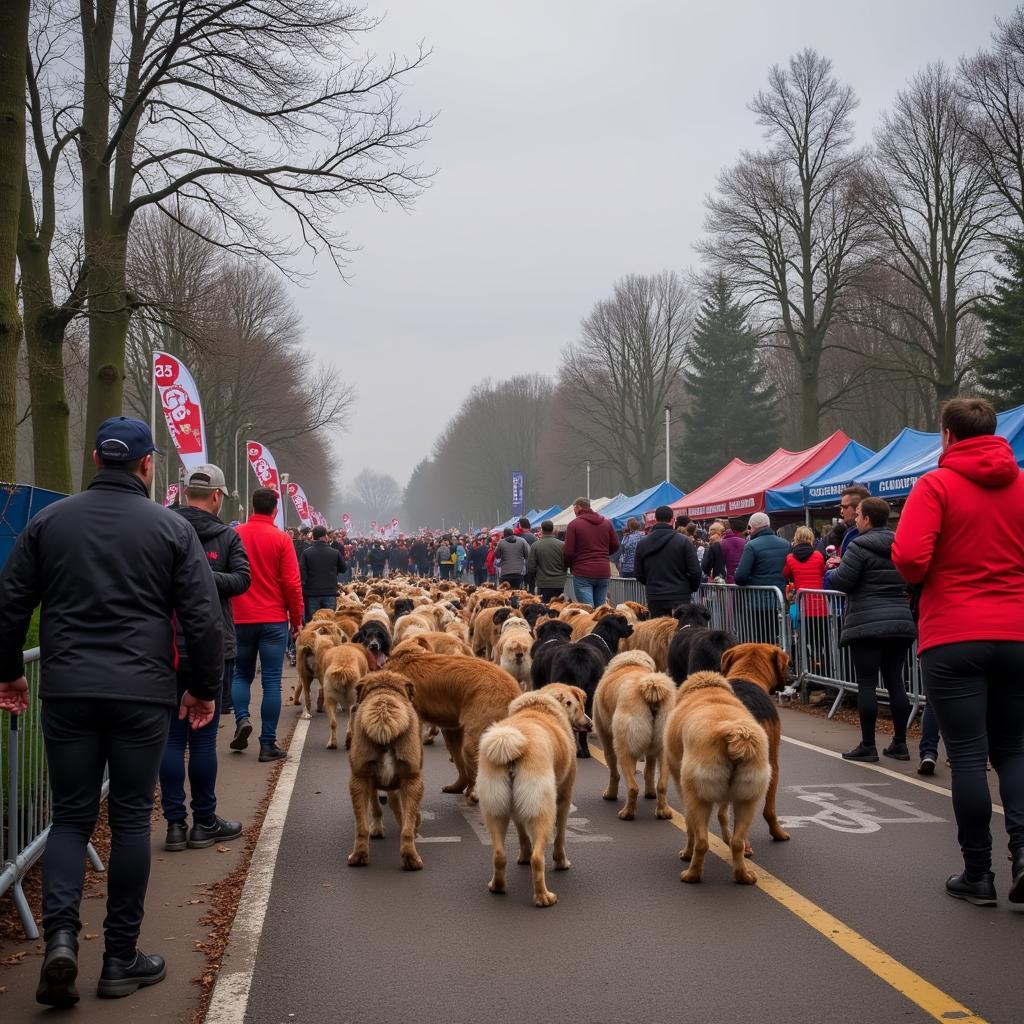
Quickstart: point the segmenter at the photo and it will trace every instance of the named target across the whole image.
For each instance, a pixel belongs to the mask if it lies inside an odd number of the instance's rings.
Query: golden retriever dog
[[[739,884],[754,884],[758,877],[745,861],[745,844],[753,818],[768,789],[771,775],[766,734],[736,695],[726,677],[714,672],[696,672],[680,688],[665,730],[665,749],[669,768],[679,787],[687,823],[687,844],[679,857],[691,863],[681,874],[681,880],[690,883],[700,882],[708,846],[708,824],[714,805],[727,805],[732,811],[732,831],[721,814],[723,838],[731,848],[734,879]]]
[[[525,629],[517,628],[502,632],[495,643],[494,652],[494,662],[515,678],[523,691],[529,688],[532,662],[531,653],[533,642],[532,634],[528,627]]]
[[[420,651],[406,650],[399,653],[392,652],[388,667],[410,679],[415,685],[414,701],[417,712],[424,721],[440,728],[448,751],[458,772],[456,781],[444,787],[442,792],[453,793],[465,792],[468,805],[476,802],[475,786],[480,735],[488,725],[506,716],[508,706],[521,692],[517,681],[498,666],[475,658],[430,654]]]
[[[324,674],[321,681],[323,708],[327,714],[329,725],[329,738],[325,748],[337,750],[337,714],[340,707],[349,712],[349,721],[345,741],[346,750],[351,745],[352,709],[356,701],[356,684],[375,668],[374,660],[367,650],[359,644],[349,643],[332,648],[324,657]]]
[[[510,820],[514,822],[519,836],[518,864],[531,864],[535,906],[553,906],[558,897],[547,889],[545,874],[546,843],[554,830],[554,862],[556,870],[567,870],[571,865],[565,850],[565,835],[576,772],[576,743],[573,730],[588,732],[592,726],[585,712],[586,694],[578,688],[555,683],[522,695],[509,704],[509,716],[486,729],[481,737],[478,788],[481,810],[491,836],[493,848],[493,873],[487,889],[498,895],[506,892],[506,865],[505,838]]]
[[[703,607],[696,604],[684,604],[674,610],[673,616],[663,616],[639,622],[635,627],[632,636],[621,643],[621,650],[642,650],[651,655],[659,672],[666,672],[668,665],[668,652],[673,636],[679,629],[694,626],[707,626],[710,620],[710,613]]]
[[[506,606],[490,608],[484,608],[476,616],[471,627],[471,645],[474,655],[489,661],[493,661],[494,645],[500,633],[501,626],[512,614],[512,609]]]
[[[430,653],[472,657],[471,648],[456,636],[445,632],[432,631],[412,634],[392,649],[391,655],[407,650],[421,650]]]
[[[296,664],[298,679],[288,703],[295,705],[299,703],[300,695],[305,695],[305,702],[308,711],[310,705],[310,692],[314,679],[319,679],[316,655],[316,640],[321,637],[328,637],[333,644],[344,643],[346,638],[335,623],[322,620],[312,621],[296,636]],[[322,710],[322,689],[318,702],[318,710]]]
[[[318,622],[323,621],[333,623],[335,620],[335,612],[328,609],[321,608],[316,610],[310,620],[312,622]]]
[[[675,702],[676,688],[671,678],[655,671],[653,659],[644,651],[628,651],[616,655],[610,662],[595,692],[593,703],[594,725],[606,757],[610,780],[602,798],[617,801],[621,770],[627,786],[626,803],[617,814],[621,820],[634,820],[639,789],[636,777],[637,761],[644,759],[644,794],[646,799],[657,799],[656,818],[671,819],[667,798],[668,773],[664,758],[663,742],[665,726]]]
[[[615,606],[615,612],[624,616],[634,626],[640,622],[645,621],[649,618],[648,609],[643,605],[637,602],[631,601],[626,601]]]
[[[369,836],[384,834],[377,792],[384,791],[400,828],[400,859],[403,870],[420,870],[424,865],[415,845],[415,836],[420,823],[420,805],[424,791],[419,720],[413,704],[414,687],[408,680],[390,670],[372,672],[357,684],[357,705],[351,717],[351,745],[349,751],[351,774],[349,785],[356,827],[353,849],[348,858],[349,867],[366,866],[369,862]],[[370,827],[369,816],[374,816],[374,827]]]
[[[414,612],[399,616],[394,625],[393,638],[396,645],[416,633],[434,632],[436,628],[434,620],[431,615],[421,612]]]
[[[779,780],[779,753],[781,742],[781,723],[777,707],[769,695],[786,686],[789,678],[789,655],[775,645],[756,643],[743,643],[726,650],[722,656],[722,671],[732,686],[733,690],[765,731],[768,739],[771,779],[764,805],[763,815],[773,840],[785,841],[791,838],[779,823],[776,810],[776,799]]]

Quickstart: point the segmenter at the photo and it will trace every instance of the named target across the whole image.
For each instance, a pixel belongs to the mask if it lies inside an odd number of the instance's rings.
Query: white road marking
[[[870,834],[880,831],[883,825],[899,824],[944,823],[945,819],[919,809],[910,802],[878,793],[877,788],[889,788],[887,783],[848,783],[786,786],[784,791],[793,793],[802,801],[821,808],[813,815],[780,815],[780,822],[787,830],[816,824],[834,831],[850,834]]]
[[[783,741],[836,759],[843,760],[845,764],[870,770],[916,786],[920,788],[952,798],[951,790],[916,778],[911,777],[878,764],[861,762],[845,761],[840,753],[811,743],[786,736],[781,736]],[[993,801],[992,808],[994,812],[1003,815],[1004,811],[1003,806]]]
[[[572,817],[567,819],[566,834],[566,843],[600,843],[613,841],[612,835],[590,834],[590,818]],[[492,845],[489,832],[481,814],[477,808],[464,806],[460,810],[466,821],[475,833],[481,844],[488,847]],[[514,825],[510,823],[508,835],[513,838],[516,834]],[[569,813],[578,809],[573,803]],[[549,844],[553,844],[553,835],[549,840]]]
[[[259,838],[253,853],[224,959],[205,1019],[205,1024],[244,1024],[256,960],[256,956],[269,902],[281,839],[309,727],[309,721],[300,719],[295,726],[286,761],[264,819]]]

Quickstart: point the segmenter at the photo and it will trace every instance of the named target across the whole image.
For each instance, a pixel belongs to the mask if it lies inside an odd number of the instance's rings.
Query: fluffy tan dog
[[[552,684],[517,697],[509,706],[509,717],[489,727],[481,736],[479,787],[480,804],[493,844],[493,874],[487,888],[496,895],[506,892],[506,866],[505,837],[510,820],[516,824],[520,845],[517,863],[532,865],[534,904],[539,907],[553,906],[558,897],[547,889],[545,874],[546,844],[554,829],[554,863],[557,870],[566,870],[571,866],[565,850],[565,834],[576,773],[576,744],[572,730],[589,731],[591,723],[585,712],[586,693],[581,689],[560,684]]]
[[[684,882],[700,882],[708,846],[708,823],[715,804],[729,804],[734,815],[731,835],[725,818],[723,839],[730,845],[735,882],[753,885],[758,878],[745,861],[744,850],[751,823],[767,791],[771,776],[766,733],[736,696],[726,678],[715,672],[696,672],[683,683],[665,730],[665,748],[669,767],[678,784],[687,822],[687,845],[679,856],[691,864],[680,876]]]
[[[636,623],[632,636],[621,641],[620,646],[622,650],[637,650],[644,651],[652,657],[659,672],[667,672],[668,650],[673,636],[679,627],[677,619],[666,616]]]
[[[498,665],[516,679],[524,691],[529,688],[532,660],[530,652],[534,641],[528,626],[526,630],[518,628],[502,632],[495,643],[494,660]]]
[[[488,661],[493,661],[494,645],[500,633],[501,625],[511,616],[512,610],[507,607],[483,608],[475,617],[471,630],[471,645],[474,655],[481,657]]]
[[[296,664],[298,679],[289,702],[294,705],[299,703],[300,695],[304,695],[307,712],[310,712],[310,694],[313,681],[320,678],[318,671],[316,645],[318,638],[326,636],[333,644],[344,643],[347,638],[335,623],[322,620],[312,621],[296,636]],[[322,710],[323,696],[321,686],[321,693],[318,699],[318,710]]]
[[[383,606],[378,604],[371,607],[364,611],[360,620],[360,625],[364,625],[370,621],[376,621],[380,623],[387,629],[390,635],[391,629],[391,620]]]
[[[389,668],[405,676],[415,684],[414,702],[418,713],[425,721],[440,728],[448,751],[458,772],[457,781],[442,788],[445,793],[465,792],[467,803],[476,803],[475,786],[480,735],[487,726],[506,716],[509,703],[521,694],[518,683],[507,673],[497,666],[475,658],[429,654],[410,649],[391,656]]]
[[[377,792],[384,791],[401,830],[400,849],[401,867],[406,870],[420,870],[424,864],[415,847],[415,835],[420,823],[420,804],[424,789],[422,778],[422,750],[419,720],[412,701],[414,687],[408,680],[393,672],[384,670],[369,674],[356,686],[358,702],[351,721],[352,740],[349,755],[351,774],[349,785],[356,825],[355,842],[347,863],[351,866],[366,866],[369,862],[369,835],[384,835]],[[372,829],[368,820],[371,814],[375,820]]]
[[[349,711],[349,721],[344,745],[349,748],[351,741],[352,717],[351,710],[356,701],[356,687],[359,681],[374,668],[374,660],[362,645],[348,643],[335,647],[326,654],[324,661],[324,674],[321,684],[324,707],[329,721],[329,739],[326,745],[327,749],[337,749],[337,714],[340,707]]]
[[[470,645],[470,635],[468,623],[461,619],[457,619],[447,623],[444,627],[444,632],[448,633],[459,638],[468,648]]]
[[[418,649],[430,653],[471,657],[472,653],[470,647],[457,637],[445,632],[432,631],[413,634],[392,649],[392,657],[401,651]]]
[[[607,800],[617,800],[621,770],[627,786],[626,803],[617,814],[621,820],[632,820],[635,815],[639,789],[636,779],[637,761],[644,759],[644,794],[647,799],[657,799],[656,818],[671,819],[667,798],[668,771],[664,758],[663,742],[665,726],[675,702],[676,688],[671,678],[655,671],[653,659],[645,652],[630,651],[618,654],[610,662],[595,692],[593,706],[595,729],[605,752],[609,773],[609,784],[602,797]]]
[[[424,612],[413,612],[399,617],[394,626],[393,638],[396,645],[414,634],[420,633],[433,632],[436,627],[432,616]]]

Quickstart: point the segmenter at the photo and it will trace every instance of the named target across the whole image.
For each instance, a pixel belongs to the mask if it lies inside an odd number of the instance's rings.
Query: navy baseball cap
[[[98,428],[96,436],[95,449],[101,459],[110,462],[132,462],[154,452],[163,455],[163,451],[155,446],[149,426],[142,420],[121,416],[107,419]]]

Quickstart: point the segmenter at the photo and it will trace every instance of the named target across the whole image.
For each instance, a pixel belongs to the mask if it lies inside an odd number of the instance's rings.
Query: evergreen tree
[[[780,426],[775,385],[765,381],[755,336],[746,324],[744,307],[734,300],[732,289],[722,274],[708,280],[690,344],[688,367],[684,372],[688,403],[682,415],[687,428],[686,442],[675,461],[675,477],[685,490],[703,483],[734,457],[758,462],[777,447]]]
[[[976,366],[980,381],[1000,405],[1014,406],[1024,404],[1024,236],[1018,235],[1007,243],[998,261],[1007,273],[997,275],[994,296],[980,304],[978,312],[987,329],[987,350],[977,361]]]

